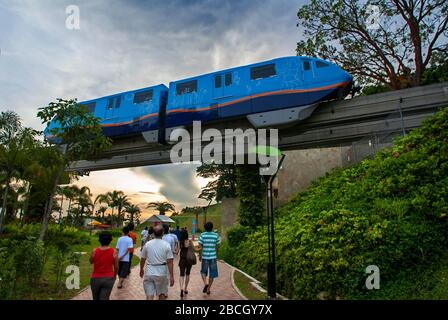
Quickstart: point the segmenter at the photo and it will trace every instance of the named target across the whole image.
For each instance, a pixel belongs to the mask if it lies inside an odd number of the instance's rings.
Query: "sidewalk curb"
[[[236,286],[234,282],[234,272],[237,271],[241,273],[249,279],[253,281],[250,282],[254,288],[263,293],[268,293],[265,289],[260,286],[261,282],[243,271],[231,265],[225,261],[223,260],[218,260],[220,261],[228,266],[232,269],[231,277],[232,285],[237,293],[241,296],[246,300],[248,300],[240,291]],[[277,293],[277,296],[283,300],[289,300],[289,299]]]
[[[235,268],[231,268],[232,272],[231,270],[231,284],[234,290],[245,300],[249,300],[239,289],[236,285],[235,283],[234,276],[235,270],[236,272]]]

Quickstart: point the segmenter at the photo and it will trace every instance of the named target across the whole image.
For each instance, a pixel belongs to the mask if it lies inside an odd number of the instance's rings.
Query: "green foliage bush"
[[[228,231],[227,234],[227,238],[230,246],[234,247],[237,246],[247,238],[248,234],[253,231],[253,228],[244,226],[236,226]]]
[[[26,293],[30,287],[36,286],[42,275],[46,255],[44,246],[42,241],[40,241],[35,237],[30,236],[25,239],[19,240],[2,239],[0,243],[0,263],[2,263],[2,271],[0,271],[1,278],[0,287],[0,299],[8,299]]]
[[[90,238],[88,234],[76,228],[68,226],[61,226],[54,224],[49,225],[47,236],[45,239],[45,246],[54,247],[61,249],[67,248],[73,245],[80,244],[90,244]],[[31,236],[32,237],[38,237],[40,232],[41,224],[25,224],[13,223],[5,226],[5,233],[8,239],[13,240],[24,240]]]
[[[9,254],[6,248],[0,246],[0,266],[1,264],[0,273],[0,300],[12,299],[13,297],[14,287],[16,275],[15,265],[14,261],[14,257]]]
[[[365,268],[372,264],[380,267],[382,288],[393,281],[398,274],[424,266],[434,260],[446,247],[448,199],[448,107],[444,109],[425,122],[422,127],[397,140],[392,147],[379,152],[375,157],[348,168],[336,170],[315,182],[306,192],[300,193],[288,204],[277,212],[276,227],[277,273],[279,291],[290,298],[303,299],[316,299],[321,292],[325,292],[327,297],[374,298],[375,292],[365,289]],[[267,233],[263,227],[249,234],[243,242],[229,241],[223,245],[221,256],[261,280],[265,280],[267,256]]]
[[[79,265],[79,256],[72,251],[73,245],[90,244],[90,238],[88,234],[72,227],[61,227],[57,225],[50,225],[44,242],[38,240],[40,229],[40,224],[9,224],[5,226],[5,233],[4,238],[0,240],[0,280],[0,299],[21,299],[28,297],[34,289],[41,285],[43,270],[45,264],[50,257],[52,262],[52,269],[55,275],[56,287],[58,289],[61,283],[61,278],[66,264]]]

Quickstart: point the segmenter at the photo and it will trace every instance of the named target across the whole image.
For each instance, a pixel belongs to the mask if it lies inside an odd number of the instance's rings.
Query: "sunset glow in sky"
[[[0,111],[14,110],[22,117],[25,125],[42,131],[43,127],[36,117],[37,109],[58,98],[77,98],[81,101],[116,93],[163,83],[217,70],[295,54],[296,43],[300,38],[300,30],[296,27],[298,7],[304,2],[300,0],[235,1],[189,0],[137,1],[74,0],[0,0]],[[205,204],[197,199],[201,187],[208,182],[195,176],[195,169],[198,164],[185,164],[135,168],[129,168],[91,173],[89,177],[82,177],[76,184],[89,186],[94,194],[115,190],[122,190],[143,209],[148,202],[166,200],[175,204],[178,210],[185,206]],[[74,4],[80,9],[80,30],[70,30],[66,28],[66,7]]]

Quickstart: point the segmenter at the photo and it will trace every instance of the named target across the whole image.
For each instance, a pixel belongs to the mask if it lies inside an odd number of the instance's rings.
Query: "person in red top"
[[[129,231],[128,235],[132,240],[134,246],[137,242],[137,234],[133,231],[134,229],[134,223],[132,222],[128,224]],[[134,252],[134,248],[130,249],[129,263],[132,268],[132,260]],[[129,272],[130,274],[130,271]]]
[[[93,300],[109,300],[110,295],[116,279],[118,270],[118,257],[116,251],[108,245],[112,242],[112,236],[110,232],[104,231],[99,234],[99,241],[101,245],[100,247],[93,249],[90,259],[90,263],[93,264],[93,270],[90,281]]]

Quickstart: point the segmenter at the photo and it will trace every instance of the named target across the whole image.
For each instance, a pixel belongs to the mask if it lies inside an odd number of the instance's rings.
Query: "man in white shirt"
[[[177,236],[174,234],[170,233],[169,228],[170,227],[166,224],[163,225],[164,233],[162,239],[166,241],[170,244],[171,249],[173,253],[173,254],[177,254],[179,249],[179,244]]]
[[[148,235],[148,228],[146,225],[143,231],[142,229],[141,236],[141,250],[143,250],[143,246],[145,245]]]
[[[119,263],[119,268],[118,272],[119,280],[117,288],[120,289],[123,287],[123,283],[125,279],[126,279],[130,272],[130,253],[133,248],[133,241],[128,235],[129,229],[127,226],[122,229],[123,235],[118,239],[116,247]]]
[[[162,226],[159,225],[154,227],[154,234],[155,238],[146,243],[141,253],[140,268],[140,277],[144,278],[143,285],[147,300],[153,300],[155,295],[159,296],[159,300],[165,300],[168,294],[168,271],[169,273],[170,288],[174,285],[173,260],[173,253],[168,242],[162,240],[163,232],[164,231]]]

